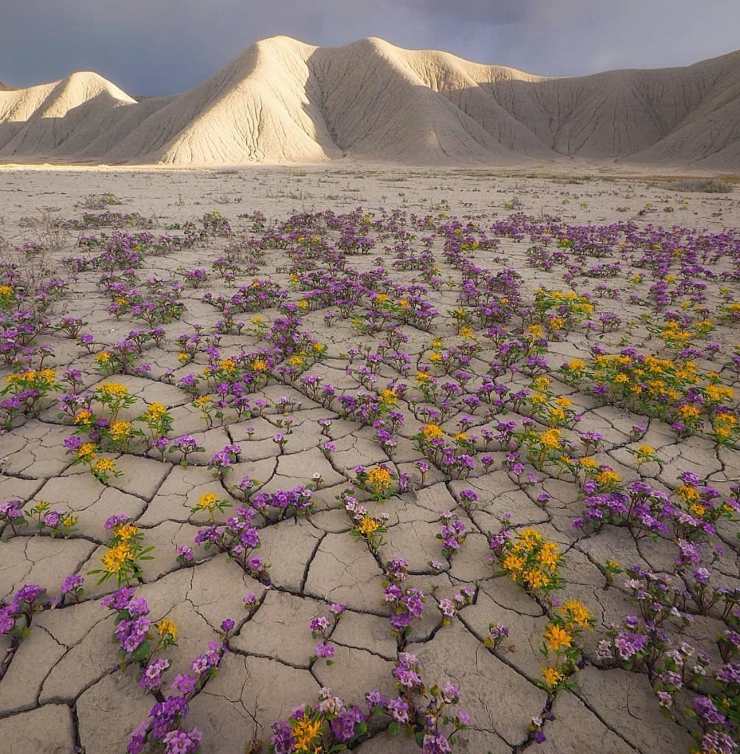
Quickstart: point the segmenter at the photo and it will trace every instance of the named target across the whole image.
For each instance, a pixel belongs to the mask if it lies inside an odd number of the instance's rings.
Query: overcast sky
[[[368,36],[379,36],[402,47],[443,49],[480,62],[505,64],[544,74],[580,74],[615,68],[683,65],[728,52],[740,46],[740,0],[80,0],[0,0],[0,79],[17,87],[57,79],[75,70],[95,70],[134,95],[174,94],[197,85],[259,38],[285,33],[314,44],[340,45]]]

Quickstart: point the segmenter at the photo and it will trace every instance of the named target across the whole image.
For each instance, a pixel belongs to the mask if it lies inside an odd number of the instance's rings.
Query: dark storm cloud
[[[115,0],[0,0],[0,79],[19,86],[58,78],[74,70],[95,70],[135,95],[181,92],[203,80],[257,39],[282,33],[316,44],[340,45],[369,35],[380,36],[400,46],[444,49],[474,60],[511,65],[535,72],[560,75],[586,73],[611,68],[684,65],[734,49],[740,38],[740,2],[734,0],[365,0]]]
[[[535,0],[502,0],[495,2],[488,0],[462,0],[458,2],[442,0],[400,0],[400,5],[405,6],[415,11],[430,14],[436,14],[455,19],[463,19],[467,22],[480,22],[500,24],[522,22],[536,5]]]

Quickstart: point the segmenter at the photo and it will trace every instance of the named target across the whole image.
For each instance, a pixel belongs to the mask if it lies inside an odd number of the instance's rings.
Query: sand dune
[[[501,66],[477,64],[444,52],[403,50],[375,37],[337,48],[318,48],[287,37],[274,37],[257,43],[203,84],[179,96],[135,100],[95,73],[76,73],[61,81],[22,89],[0,89],[0,160],[129,163],[162,163],[180,165],[311,162],[348,158],[416,164],[507,164],[574,157],[727,168],[740,167],[740,51],[682,68],[614,71],[582,77],[548,78]]]

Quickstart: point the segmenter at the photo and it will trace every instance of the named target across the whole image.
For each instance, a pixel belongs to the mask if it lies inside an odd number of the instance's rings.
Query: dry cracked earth
[[[48,395],[0,436],[0,501],[16,501],[29,520],[0,523],[0,596],[9,604],[22,585],[37,584],[47,591],[25,637],[0,636],[5,657],[0,692],[0,749],[7,753],[126,752],[130,735],[210,642],[221,641],[223,619],[234,620],[218,670],[192,696],[183,729],[200,729],[204,754],[268,751],[272,724],[302,704],[316,705],[322,687],[364,710],[367,691],[397,696],[393,669],[401,653],[414,654],[426,684],[453,682],[472,723],[453,738],[454,751],[559,754],[669,754],[691,750],[696,722],[660,711],[654,673],[604,658],[598,644],[640,608],[621,573],[611,574],[608,563],[675,577],[679,548],[673,528],[650,538],[637,524],[574,528],[573,521],[584,514],[583,478],[546,463],[539,469],[523,451],[521,474],[507,457],[514,447],[483,439],[499,423],[533,417],[528,403],[510,399],[519,390],[531,391],[534,377],[524,369],[504,369],[494,377],[507,391],[500,406],[462,402],[477,391],[498,357],[488,326],[473,318],[466,336],[450,312],[461,305],[462,263],[445,252],[444,223],[460,220],[466,237],[496,239],[489,248],[466,248],[466,262],[493,273],[507,267],[516,272],[523,307],[543,288],[589,295],[597,312],[618,315],[618,327],[588,329],[581,320],[559,334],[545,334],[542,354],[553,395],[567,397],[580,421],[560,429],[575,456],[586,457],[580,435],[597,432],[602,438],[590,453],[627,483],[641,479],[670,497],[688,471],[727,501],[740,477],[738,447],[718,444],[709,430],[683,435],[664,421],[603,398],[563,378],[559,366],[567,360],[592,358],[595,344],[610,354],[630,345],[649,353],[669,353],[649,322],[665,316],[650,306],[651,271],[629,266],[620,233],[609,258],[579,260],[579,266],[618,262],[607,277],[566,276],[566,267],[536,268],[526,250],[538,242],[556,249],[556,241],[494,234],[490,223],[522,213],[536,224],[555,216],[570,227],[630,222],[638,228],[682,226],[703,233],[734,232],[740,212],[737,194],[681,194],[644,180],[421,172],[267,170],[248,172],[6,172],[2,173],[3,270],[16,261],[15,296],[57,276],[65,285],[40,317],[48,322],[27,347],[49,347],[42,367],[81,372],[77,392],[87,396],[107,383],[121,383],[135,399],[117,418],[132,422],[153,404],[163,404],[173,421],[168,437],[192,436],[199,447],[184,462],[176,450],[163,455],[137,438],[124,452],[106,449],[121,474],[97,479],[65,442],[81,426],[59,407],[60,392]],[[312,268],[366,286],[350,317],[343,317],[331,294],[298,309],[300,331],[327,350],[288,373],[277,356],[249,396],[252,416],[227,409],[207,422],[180,380],[209,366],[207,347],[225,314],[203,296],[231,296],[257,278],[275,284],[294,305],[307,296],[294,277]],[[106,273],[123,275],[123,267],[74,269],[66,259],[96,257],[106,245],[78,246],[80,236],[112,236],[113,227],[59,229],[56,220],[79,220],[85,212],[142,213],[154,235],[183,236],[182,224],[216,209],[230,222],[231,237],[205,232],[192,246],[146,254],[126,284],[142,287],[148,277],[180,281],[182,311],[135,361],[151,368],[104,374],[98,356],[146,324],[129,309],[112,315],[113,294],[100,283]],[[114,578],[100,584],[96,574],[113,536],[105,521],[118,513],[128,518],[152,552],[134,583],[153,621],[173,620],[178,642],[158,653],[170,663],[159,691],[142,688],[138,664],[122,665],[113,611],[100,602],[117,588]],[[210,513],[220,526],[246,498],[237,482],[254,479],[251,496],[303,486],[312,491],[309,515],[281,517],[260,511],[254,520],[266,573],[245,568],[239,559],[193,542],[212,523],[199,501],[210,492],[231,506]],[[517,585],[493,555],[488,539],[508,522],[516,532],[531,526],[562,552],[562,589],[548,595]],[[347,250],[344,269],[318,255],[308,260],[298,221],[286,224],[292,212],[350,212],[360,205],[371,220],[362,230],[373,248]],[[543,685],[543,633],[564,599],[578,599],[591,611],[595,625],[578,636],[578,667],[569,668],[568,686],[553,690]],[[727,285],[738,298],[730,254],[713,263],[725,280],[701,278],[715,330],[697,346],[699,369],[719,372],[724,386],[738,383],[731,361],[738,326],[720,317]],[[395,389],[390,405],[403,417],[389,446],[378,441],[377,426],[345,413],[338,399],[322,399],[300,376],[313,375],[346,397]],[[407,582],[425,594],[424,612],[402,635],[392,632],[385,593],[387,564],[396,557],[408,560]],[[361,328],[379,292],[396,298],[413,283],[424,286],[423,299],[437,311],[427,328],[389,316],[377,332]],[[712,584],[738,588],[737,521],[723,517],[700,543],[710,556]],[[218,338],[219,360],[272,349],[275,341],[249,323],[258,314],[269,328],[284,313],[271,304],[235,314],[246,327]],[[721,665],[715,639],[734,624],[718,604],[670,630],[674,642],[689,642]],[[474,467],[466,472],[442,462],[416,439],[429,423],[439,424],[446,438],[465,430]],[[417,751],[413,736],[392,734],[382,715],[352,748],[362,754]],[[342,493],[354,495],[386,528],[377,547],[354,532]],[[356,468],[380,465],[390,470],[394,488],[382,501],[358,484]],[[440,418],[419,390],[418,371],[427,371],[438,383],[457,382]],[[30,510],[41,501],[77,519],[71,531],[36,527]],[[403,334],[409,368],[389,358],[366,359],[384,343],[388,329]],[[455,554],[445,553],[438,534],[451,510],[468,533]],[[325,641],[335,649],[332,664],[316,656],[309,621],[320,615],[331,617]],[[435,356],[475,342],[463,376],[444,372]],[[428,236],[430,258],[402,270],[396,265],[402,240],[417,255]],[[54,328],[65,316],[82,319],[91,346]],[[264,244],[253,267],[244,249],[271,229],[289,241]],[[198,328],[205,338],[184,364],[177,338]],[[306,228],[335,250],[342,231],[320,221]],[[465,589],[472,597],[445,622],[439,604]],[[228,444],[239,448],[221,478],[208,464]],[[74,573],[84,577],[84,590],[60,600],[62,580]],[[87,211],[86,196],[113,193],[122,204]],[[235,244],[243,249],[227,277],[216,262]],[[523,335],[530,323],[515,313],[502,326]],[[381,225],[397,209],[408,237]],[[0,369],[3,378],[33,364],[8,360]],[[507,626],[509,636],[487,643],[491,626]],[[185,272],[205,269],[206,280],[193,288]],[[641,444],[654,450],[645,464],[634,454]],[[679,291],[669,307],[678,310],[691,292]],[[178,546],[191,547],[193,561],[178,560]],[[413,227],[412,215],[431,218],[428,227]],[[337,602],[347,608],[336,620],[328,608]],[[465,490],[477,492],[476,505],[465,505]],[[720,344],[714,357],[704,350],[709,341]]]

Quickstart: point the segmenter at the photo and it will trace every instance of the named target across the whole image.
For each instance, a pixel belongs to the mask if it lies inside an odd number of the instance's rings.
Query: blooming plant
[[[559,572],[562,556],[556,543],[547,541],[540,533],[529,527],[515,532],[505,527],[500,532],[489,537],[489,545],[494,555],[498,560],[504,572],[509,575],[514,582],[523,586],[526,590],[536,594],[544,594],[562,588],[562,579]]]
[[[10,636],[10,644],[0,664],[0,681],[7,671],[20,643],[29,636],[34,613],[46,608],[50,604],[43,588],[34,584],[26,584],[18,589],[9,599],[0,601],[0,636]]]
[[[370,514],[365,506],[360,504],[355,497],[345,492],[340,498],[353,523],[352,535],[365,541],[373,552],[377,552],[383,543],[383,534],[387,532],[386,524],[388,515],[384,513],[377,517]]]
[[[509,628],[502,624],[489,624],[488,634],[483,641],[484,645],[490,649],[495,651],[509,636]]]
[[[196,503],[191,509],[193,513],[206,512],[210,521],[214,521],[216,511],[222,513],[232,505],[231,501],[221,498],[216,493],[210,492],[202,494]]]
[[[593,313],[594,305],[587,296],[580,295],[573,291],[550,290],[542,288],[535,292],[534,310],[549,333],[556,333],[573,328],[578,323]]]
[[[192,673],[184,673],[177,675],[170,686],[171,694],[164,696],[160,691],[157,702],[152,706],[146,719],[136,727],[129,738],[127,754],[157,754],[162,751],[166,754],[198,754],[203,737],[201,731],[197,728],[186,729],[184,723],[189,711],[189,701],[199,693],[218,670],[226,650],[225,641],[233,625],[232,619],[227,619],[222,622],[223,641],[210,641],[208,650],[194,659],[191,665]],[[160,661],[155,660],[149,665],[157,664],[153,674],[157,677],[156,684],[162,684],[161,674],[168,668],[163,666]]]
[[[438,607],[442,616],[442,625],[447,625],[451,624],[454,617],[458,614],[460,610],[472,603],[475,595],[475,590],[471,587],[463,587],[460,591],[455,593],[452,598],[443,598],[438,600]]]
[[[442,515],[442,525],[440,531],[436,536],[442,543],[442,555],[449,560],[460,548],[464,542],[466,537],[466,531],[465,526],[461,519],[452,512],[447,512]]]
[[[167,438],[172,431],[173,423],[173,419],[166,406],[162,403],[154,402],[148,406],[147,410],[139,417],[139,421],[143,422],[149,431],[149,441],[151,446],[156,447],[158,442],[163,438]]]
[[[406,585],[408,577],[408,561],[398,558],[388,562],[385,568],[385,579],[384,600],[391,608],[390,624],[393,632],[404,636],[413,621],[421,619],[424,611],[424,605],[426,598],[424,592],[417,588]]]
[[[548,465],[567,471],[572,471],[573,465],[571,454],[573,449],[571,443],[563,437],[560,429],[554,428],[538,431],[533,424],[524,420],[521,428],[512,434],[515,439],[526,452],[528,459],[537,470],[544,471]]]
[[[142,562],[152,559],[153,546],[145,546],[143,534],[139,528],[132,524],[126,515],[115,515],[106,520],[105,527],[110,533],[110,538],[106,546],[106,550],[101,559],[101,567],[90,572],[92,574],[100,574],[98,583],[103,583],[114,577],[119,586],[142,581]]]
[[[136,401],[135,397],[130,394],[127,387],[120,383],[109,382],[104,384],[95,390],[93,398],[106,409],[109,415],[109,420],[111,423],[115,422],[121,410],[132,406]]]
[[[634,567],[629,569],[630,576],[625,585],[638,601],[640,616],[628,615],[620,626],[613,626],[596,651],[601,662],[647,673],[658,702],[666,713],[687,727],[695,738],[700,752],[722,751],[733,752],[740,719],[740,677],[736,660],[740,647],[740,635],[737,631],[737,607],[740,597],[735,590],[721,589],[708,604],[703,602],[704,594],[698,597],[706,612],[718,602],[725,603],[720,616],[730,626],[716,642],[721,664],[713,666],[709,655],[688,643],[681,634],[683,628],[692,621],[691,611],[696,604],[687,603],[683,589],[674,587],[669,577]],[[701,590],[707,589],[708,570],[700,568],[693,578]],[[696,585],[692,596],[696,601]]]
[[[417,657],[413,654],[401,652],[393,672],[398,691],[397,697],[386,698],[377,691],[369,692],[366,697],[374,713],[390,717],[389,731],[396,736],[404,730],[411,735],[424,754],[439,754],[443,752],[452,752],[461,731],[470,725],[471,720],[466,710],[451,708],[459,702],[460,690],[455,684],[448,682],[428,687],[423,682]]]
[[[41,401],[50,393],[61,389],[61,384],[57,381],[56,372],[52,369],[31,370],[8,375],[5,379],[6,385],[0,391],[0,414],[3,418],[3,425],[6,430],[10,430],[16,419],[21,416],[33,416],[39,411]]]
[[[360,741],[367,732],[367,715],[354,705],[346,705],[344,701],[333,695],[330,689],[322,688],[318,704],[298,707],[288,719],[275,722],[272,726],[271,751],[275,754],[307,754],[315,752],[336,752],[341,751]]]
[[[357,485],[371,494],[375,500],[383,500],[391,496],[395,493],[395,482],[393,472],[385,465],[381,464],[366,468],[361,466],[354,469],[357,476]]]
[[[260,533],[253,523],[256,512],[254,508],[245,506],[238,506],[234,511],[233,515],[222,525],[212,525],[199,530],[195,538],[195,543],[203,546],[207,551],[213,549],[226,553],[248,573],[258,580],[269,583],[266,565],[261,557],[253,554],[261,545]]]
[[[582,653],[577,644],[577,639],[580,634],[594,625],[594,620],[588,608],[578,600],[568,599],[554,610],[544,631],[542,653],[548,662],[543,671],[543,684],[548,691],[552,692],[568,684],[568,678],[580,667],[582,660]]]
[[[305,517],[311,514],[313,506],[313,492],[303,485],[297,485],[293,488],[288,490],[278,490],[272,493],[260,492],[253,495],[250,500],[252,507],[273,521],[281,520],[291,517]]]
[[[240,446],[235,444],[227,444],[224,448],[213,455],[209,463],[209,467],[214,474],[220,479],[224,477],[229,468],[238,461],[238,456],[241,451]]]
[[[334,630],[344,610],[344,606],[339,604],[330,605],[331,618],[324,615],[314,616],[309,623],[309,627],[313,639],[318,639],[317,643],[314,648],[314,657],[311,659],[325,659],[328,665],[332,664],[335,653],[335,646],[328,641],[329,637]]]
[[[171,449],[180,453],[181,457],[180,462],[182,466],[187,466],[187,460],[189,455],[198,452],[203,452],[205,449],[199,445],[195,438],[190,435],[184,435],[175,439],[170,446]]]
[[[35,518],[37,527],[40,531],[49,533],[53,537],[62,536],[67,536],[74,531],[78,521],[78,516],[74,513],[70,511],[64,512],[51,509],[50,503],[43,501],[38,501],[28,510],[29,518]]]
[[[176,644],[177,628],[171,620],[164,618],[158,622],[154,622],[148,617],[150,610],[146,600],[136,596],[133,587],[123,587],[102,599],[101,603],[115,612],[115,635],[124,666],[133,663],[139,666],[141,673],[139,681],[144,688],[151,690],[159,688],[162,673],[170,664],[166,661],[152,661],[155,654]]]
[[[572,427],[576,419],[576,412],[572,409],[573,401],[566,396],[555,396],[550,389],[551,379],[543,374],[533,378],[531,392],[527,399],[534,418],[551,427]]]

